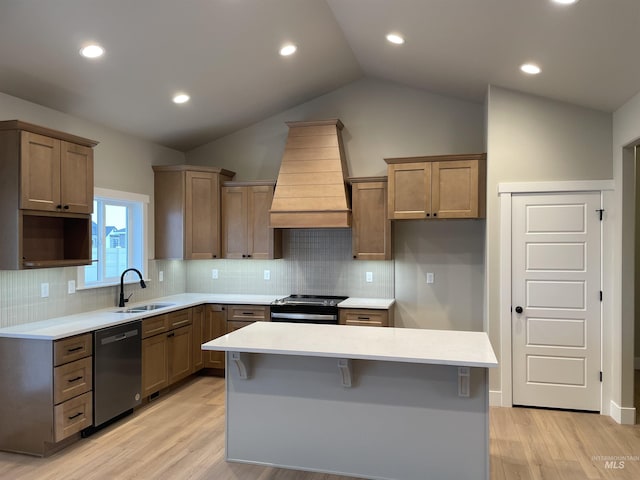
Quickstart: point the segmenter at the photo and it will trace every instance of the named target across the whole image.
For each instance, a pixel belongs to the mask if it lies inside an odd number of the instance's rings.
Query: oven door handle
[[[271,318],[281,319],[302,320],[334,320],[337,318],[336,315],[330,314],[316,314],[294,313],[275,313],[271,312]]]

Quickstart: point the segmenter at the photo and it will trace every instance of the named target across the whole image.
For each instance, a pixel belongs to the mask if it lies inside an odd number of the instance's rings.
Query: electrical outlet
[[[164,278],[164,273],[163,271],[159,271],[159,282],[163,282]]]
[[[366,282],[368,283],[372,283],[373,281],[373,272],[366,272]]]
[[[432,272],[427,272],[426,275],[426,283],[429,284],[433,284],[434,282],[434,273]]]
[[[41,297],[44,298],[49,297],[49,284],[47,283],[41,283]]]
[[[69,280],[68,283],[68,294],[75,294],[76,290],[76,284],[75,280]]]
[[[264,270],[264,280],[270,280],[270,270]]]
[[[211,272],[211,278],[213,279],[217,279],[219,278],[219,274],[218,269],[212,269]]]

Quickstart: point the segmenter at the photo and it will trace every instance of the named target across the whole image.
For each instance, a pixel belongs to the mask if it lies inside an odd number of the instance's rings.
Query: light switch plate
[[[76,290],[76,284],[75,280],[69,280],[68,283],[68,294],[75,294]]]
[[[433,284],[434,282],[434,273],[432,272],[427,272],[426,275],[426,283],[429,284]]]
[[[211,272],[211,278],[213,279],[217,279],[219,278],[219,274],[218,269],[212,269]]]
[[[164,278],[164,273],[163,271],[159,271],[159,282],[163,282]]]
[[[366,272],[366,282],[368,283],[372,283],[373,281],[373,272]]]
[[[49,284],[47,283],[41,283],[41,297],[44,298],[49,297]]]
[[[264,280],[270,280],[270,270],[264,270]]]

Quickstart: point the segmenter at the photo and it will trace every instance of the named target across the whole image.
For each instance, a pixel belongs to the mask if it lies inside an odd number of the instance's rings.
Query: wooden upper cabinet
[[[155,222],[155,259],[211,259],[220,257],[220,193],[221,183],[232,178],[236,173],[215,167],[203,167],[183,165],[173,166],[153,166],[154,174]]]
[[[21,197],[20,208],[31,210],[91,214],[93,209],[93,146],[95,142],[87,140],[84,145],[70,142],[48,135],[22,130],[20,134],[20,177]]]
[[[225,182],[222,189],[222,222],[223,258],[242,258],[273,259],[282,257],[282,238],[281,230],[269,228],[269,212],[273,197],[275,182]]]
[[[362,178],[350,178],[352,189],[352,231],[353,255],[354,259],[367,260],[387,260],[392,258],[391,224],[387,217],[387,177],[364,177]]]
[[[84,265],[91,263],[91,213],[93,209],[93,148],[98,142],[77,136],[15,120],[0,122],[0,218],[0,222],[3,226],[3,247],[0,253],[0,269],[19,269]]]
[[[388,206],[389,219],[459,218],[481,218],[485,217],[486,187],[486,154],[468,154],[384,159],[388,164],[389,191]]]

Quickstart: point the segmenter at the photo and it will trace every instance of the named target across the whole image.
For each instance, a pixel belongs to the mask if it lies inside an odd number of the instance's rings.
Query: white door
[[[601,223],[600,219],[601,197],[600,192],[580,193],[513,195],[512,201],[512,324],[513,404],[533,406],[600,411],[601,405]]]

